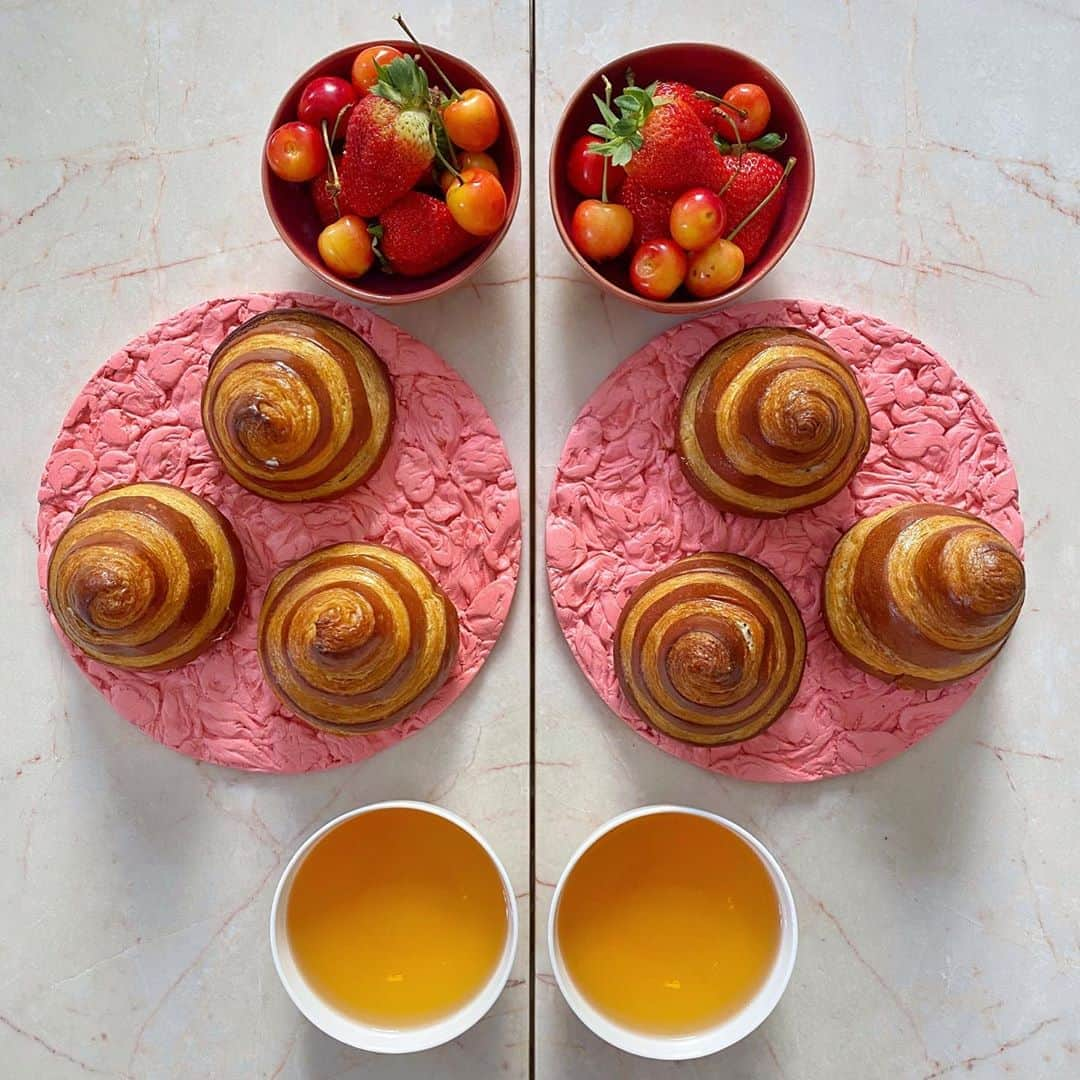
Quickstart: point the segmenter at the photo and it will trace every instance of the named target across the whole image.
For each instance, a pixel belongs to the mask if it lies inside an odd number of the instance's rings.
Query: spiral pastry
[[[767,327],[735,333],[709,351],[691,374],[681,399],[677,447],[685,474],[698,493],[721,509],[751,516],[774,517],[823,503],[844,488],[865,457],[870,443],[870,418],[864,399],[850,368],[829,345],[807,332],[793,328]]]
[[[312,312],[284,308],[253,317],[228,335],[212,355],[202,398],[202,419],[208,439],[229,475],[246,489],[276,501],[297,501],[335,496],[363,481],[378,467],[388,447],[393,421],[393,395],[389,377],[380,359],[357,334],[334,320]]]
[[[766,568],[749,559],[726,553],[704,553],[683,558],[647,579],[632,594],[623,609],[615,633],[615,665],[618,679],[628,700],[643,719],[674,739],[711,746],[741,741],[760,733],[784,711],[800,685],[806,654],[806,634],[800,614],[783,586]]]
[[[458,620],[454,606],[430,576],[410,558],[378,544],[344,543],[321,549],[281,570],[270,583],[260,614],[258,630],[259,655],[269,685],[289,709],[318,728],[342,734],[367,733],[386,728],[420,708],[443,684],[457,654]]]
[[[204,499],[164,483],[135,483],[98,494],[75,514],[52,550],[47,573],[49,605],[67,638],[91,658],[124,669],[158,670],[179,667],[200,654],[229,630],[243,602],[246,576],[242,550],[228,521]]]
[[[831,554],[824,582],[824,610],[827,626],[836,643],[857,666],[883,679],[908,687],[934,687],[964,678],[988,663],[1002,647],[1019,614],[1025,594],[1025,574],[1017,551],[994,527],[969,514],[933,503],[900,504],[861,521],[843,536]]]

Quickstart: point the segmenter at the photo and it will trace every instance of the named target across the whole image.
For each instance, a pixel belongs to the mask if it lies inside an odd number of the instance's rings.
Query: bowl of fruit
[[[360,44],[335,52],[310,68],[288,90],[273,117],[263,153],[262,184],[266,206],[278,233],[299,260],[326,283],[358,300],[383,304],[406,303],[435,296],[465,281],[491,256],[510,226],[521,190],[518,141],[507,108],[493,86],[469,64],[437,49],[420,45],[401,22],[410,39]]]
[[[794,98],[776,77],[759,62],[735,50],[710,44],[674,43],[647,48],[612,61],[587,79],[567,104],[553,142],[549,173],[550,195],[556,226],[567,249],[602,288],[626,300],[664,313],[689,314],[719,308],[749,290],[779,262],[798,234],[807,215],[814,187],[814,163],[809,131]]]

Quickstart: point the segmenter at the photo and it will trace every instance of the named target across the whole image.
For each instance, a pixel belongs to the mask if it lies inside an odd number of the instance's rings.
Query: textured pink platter
[[[48,554],[73,512],[94,495],[115,485],[140,480],[164,480],[206,497],[230,519],[243,545],[248,569],[248,598],[232,633],[186,667],[163,673],[120,672],[83,657],[57,632],[78,666],[121,715],[163,744],[195,758],[237,768],[277,772],[304,772],[360,761],[427,725],[461,694],[490,652],[504,624],[515,588],[520,560],[520,506],[512,467],[495,425],[469,385],[431,350],[386,321],[353,305],[298,292],[215,299],[178,313],[119,351],[89,380],[68,413],[43,473],[38,521],[39,577],[44,597]],[[257,615],[268,580],[282,566],[324,545],[347,540],[379,541],[413,557],[434,576],[458,609],[461,634],[459,655],[446,683],[417,713],[380,734],[346,737],[319,732],[288,714],[263,683],[255,647]],[[251,316],[278,306],[313,309],[341,321],[362,335],[385,362],[394,381],[397,416],[391,447],[378,471],[366,483],[332,502],[277,504],[243,490],[219,467],[201,426],[200,399],[210,354],[228,332]]]
[[[824,569],[834,543],[857,519],[896,503],[913,500],[936,501],[983,516],[1020,548],[1023,538],[1016,477],[1001,434],[982,402],[943,360],[907,332],[864,314],[808,301],[782,300],[740,306],[669,330],[625,361],[604,381],[579,414],[566,443],[551,494],[546,532],[549,581],[557,618],[583,672],[606,703],[637,732],[669,753],[715,772],[761,781],[807,781],[861,770],[883,762],[925,737],[966,701],[986,671],[943,690],[915,691],[893,688],[850,665],[829,639],[821,613],[820,592]],[[710,346],[733,332],[762,324],[801,327],[824,338],[853,365],[873,417],[873,442],[863,467],[846,489],[824,506],[766,522],[719,512],[699,497],[684,480],[674,448],[678,401],[689,371]],[[761,561],[781,579],[800,609],[808,634],[807,664],[800,690],[786,713],[758,737],[733,746],[712,748],[686,745],[655,731],[634,714],[616,682],[612,651],[615,627],[622,605],[640,581],[683,555],[706,550],[732,551]]]

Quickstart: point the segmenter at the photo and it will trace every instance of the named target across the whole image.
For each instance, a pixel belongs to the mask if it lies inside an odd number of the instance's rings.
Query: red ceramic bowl
[[[550,158],[549,180],[551,203],[556,225],[563,242],[588,275],[607,292],[631,302],[667,314],[683,315],[715,310],[749,291],[778,263],[797,236],[809,211],[814,184],[814,161],[809,131],[794,98],[773,73],[751,57],[726,47],[696,43],[671,43],[648,48],[616,59],[591,75],[571,98],[558,125]],[[788,181],[783,208],[765,248],[740,281],[718,298],[653,301],[634,292],[629,282],[628,258],[601,264],[590,263],[576,248],[570,236],[571,219],[580,197],[566,181],[566,160],[573,142],[600,119],[592,94],[603,95],[602,75],[609,77],[617,94],[624,85],[627,68],[632,69],[637,85],[645,86],[658,79],[679,80],[720,96],[735,83],[752,82],[762,86],[771,101],[772,115],[768,130],[787,134],[787,142],[774,156],[781,162],[794,155],[798,162]],[[688,297],[681,290],[676,296]]]
[[[440,271],[421,277],[407,277],[385,273],[376,267],[361,278],[349,281],[336,275],[324,265],[317,251],[317,239],[322,227],[314,208],[308,184],[282,180],[271,171],[262,152],[262,187],[266,206],[278,233],[298,259],[315,275],[345,294],[362,301],[380,304],[399,304],[430,298],[457,286],[477,271],[496,249],[509,228],[517,206],[521,181],[521,166],[517,136],[506,105],[490,82],[469,64],[436,48],[426,47],[459,90],[474,87],[487,91],[497,104],[501,119],[500,137],[488,152],[497,162],[508,200],[507,219],[500,230],[479,246]],[[275,111],[267,136],[281,124],[295,119],[301,91],[310,79],[320,76],[336,76],[349,80],[353,61],[358,53],[372,44],[387,44],[416,57],[419,50],[409,41],[392,40],[357,44],[341,50],[312,66],[295,81]],[[419,62],[433,86],[442,83],[426,59],[419,57]]]

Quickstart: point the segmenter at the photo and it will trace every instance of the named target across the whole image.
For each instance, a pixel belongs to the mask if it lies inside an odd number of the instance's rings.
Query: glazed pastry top
[[[615,668],[625,694],[641,717],[666,734],[684,741],[709,745],[737,742],[759,733],[779,716],[797,691],[805,661],[806,641],[802,619],[785,589],[765,567],[748,559],[726,553],[705,553],[684,558],[648,578],[634,591],[624,607],[615,633]]]
[[[335,496],[363,481],[378,467],[388,447],[393,423],[393,391],[383,363],[357,334],[331,318],[304,310],[282,309],[255,316],[228,335],[213,354],[202,400],[203,423],[210,443],[230,476],[247,489],[274,500],[294,501]]]
[[[822,503],[841,490],[859,467],[870,445],[870,419],[863,396],[848,365],[826,342],[805,331],[793,328],[765,327],[737,333],[715,345],[691,373],[680,404],[678,443],[683,470],[694,487],[707,499],[724,510],[770,518]]]
[[[1026,589],[1023,566],[1013,546],[991,525],[964,512],[930,503],[908,504],[890,508],[858,523],[839,541],[829,561],[824,588],[826,622],[835,640],[854,662],[872,673],[912,685],[941,684],[968,676],[989,661],[1001,648],[1019,614]]]
[[[228,521],[203,498],[163,483],[138,483],[109,490],[91,499],[72,519],[52,550],[47,574],[50,608],[67,637],[90,657],[114,666],[147,670],[173,668],[188,662],[228,631],[244,600],[245,566],[239,544]]]
[[[416,711],[442,685],[455,659],[458,643],[458,617],[453,605],[427,572],[407,556],[377,544],[343,543],[319,550],[280,571],[271,582],[259,616],[258,651],[268,683],[287,707],[316,726],[340,733],[361,733],[383,729]]]

